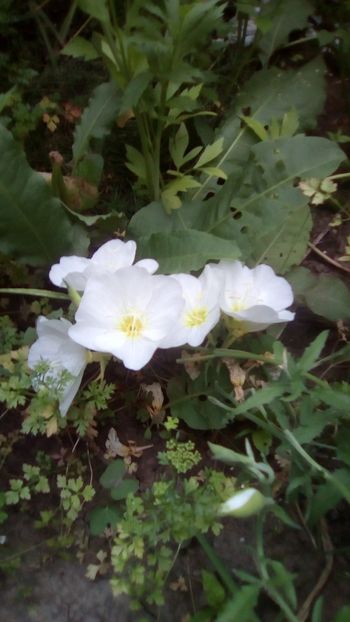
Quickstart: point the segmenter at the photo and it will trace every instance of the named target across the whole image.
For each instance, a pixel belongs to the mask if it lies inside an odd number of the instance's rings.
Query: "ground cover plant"
[[[346,621],[350,614],[346,583],[349,575],[350,411],[348,322],[350,318],[349,257],[348,144],[350,140],[348,47],[349,3],[295,0],[224,0],[92,1],[24,3],[8,0],[0,10],[0,29],[7,38],[0,56],[3,91],[0,95],[0,266],[1,270],[0,437],[0,478],[1,572],[4,580],[3,599],[7,608],[9,588],[36,548],[42,550],[41,564],[62,558],[85,565],[86,582],[108,580],[115,596],[115,610],[103,612],[110,621],[126,595],[129,620],[183,620],[187,622]],[[12,524],[23,525],[29,517],[29,536],[43,534],[39,544],[20,549],[10,532]],[[20,594],[31,620],[37,620],[38,610],[30,607],[31,592]],[[291,562],[284,545],[294,541],[299,565]],[[240,525],[249,530],[248,542],[236,542]],[[6,613],[22,618],[14,603]],[[306,573],[309,557],[314,571]]]

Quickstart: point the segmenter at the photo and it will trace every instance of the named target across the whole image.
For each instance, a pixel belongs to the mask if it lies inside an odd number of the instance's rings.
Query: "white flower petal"
[[[105,270],[112,273],[121,268],[127,267],[132,265],[136,254],[136,243],[133,241],[124,242],[116,239],[103,244],[92,256],[91,261],[92,263],[101,267]]]
[[[85,285],[85,280],[80,276],[89,265],[90,261],[89,259],[77,256],[67,256],[61,258],[59,263],[52,266],[49,273],[49,278],[53,284],[59,287],[66,287],[66,282],[68,276],[70,280],[69,285],[81,291]]]

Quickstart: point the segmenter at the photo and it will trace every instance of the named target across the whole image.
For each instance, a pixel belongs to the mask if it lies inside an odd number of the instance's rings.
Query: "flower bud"
[[[232,516],[236,518],[245,518],[259,512],[265,506],[265,498],[257,489],[251,488],[246,488],[234,494],[221,505],[219,509],[219,514],[222,516]]]

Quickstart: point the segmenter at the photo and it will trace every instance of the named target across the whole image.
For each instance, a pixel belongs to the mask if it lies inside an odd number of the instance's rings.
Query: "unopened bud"
[[[228,499],[220,506],[219,513],[222,516],[232,516],[236,518],[245,518],[259,512],[265,506],[265,498],[257,489],[251,488],[246,488],[236,493]]]

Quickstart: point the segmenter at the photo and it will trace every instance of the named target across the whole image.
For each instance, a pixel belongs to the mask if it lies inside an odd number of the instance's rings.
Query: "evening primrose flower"
[[[127,369],[139,370],[149,361],[162,341],[171,331],[178,316],[182,311],[184,303],[182,298],[180,285],[173,279],[167,276],[151,276],[144,267],[132,266],[127,268],[122,268],[113,274],[92,275],[89,279],[76,314],[76,324],[69,329],[69,335],[76,342],[95,351],[110,353],[122,360]]]
[[[261,264],[251,270],[238,261],[231,262],[223,261],[218,264],[210,264],[210,268],[222,278],[222,286],[219,298],[220,308],[224,313],[238,321],[244,323],[245,332],[253,332],[263,329],[272,324],[294,320],[294,313],[285,309],[293,303],[293,294],[291,286],[285,279],[276,275],[270,266]]]
[[[161,347],[163,348],[180,346],[186,343],[194,347],[200,345],[208,334],[220,319],[220,310],[218,302],[218,297],[220,289],[220,280],[210,268],[206,267],[198,278],[188,274],[176,274],[171,276],[181,285],[182,293],[185,303],[184,308],[181,314],[177,319],[172,331],[162,342]]]
[[[91,259],[75,256],[62,257],[59,263],[52,266],[49,275],[51,282],[58,287],[64,287],[67,285],[79,291],[83,291],[87,281],[92,275],[112,274],[121,268],[131,266],[134,262],[136,251],[136,243],[133,241],[124,242],[120,240],[111,240],[103,245],[92,255]],[[152,259],[144,259],[134,264],[145,269],[152,275],[158,268],[158,263]]]
[[[40,316],[37,322],[37,329],[38,339],[30,348],[28,356],[28,365],[33,371],[43,363],[48,364],[42,380],[33,379],[33,388],[38,391],[43,387],[49,386],[57,389],[58,393],[59,408],[61,415],[65,416],[80,386],[81,382],[88,359],[88,353],[85,348],[79,345],[69,337],[68,331],[72,324],[66,319],[50,319]],[[62,381],[62,388],[59,387]]]

